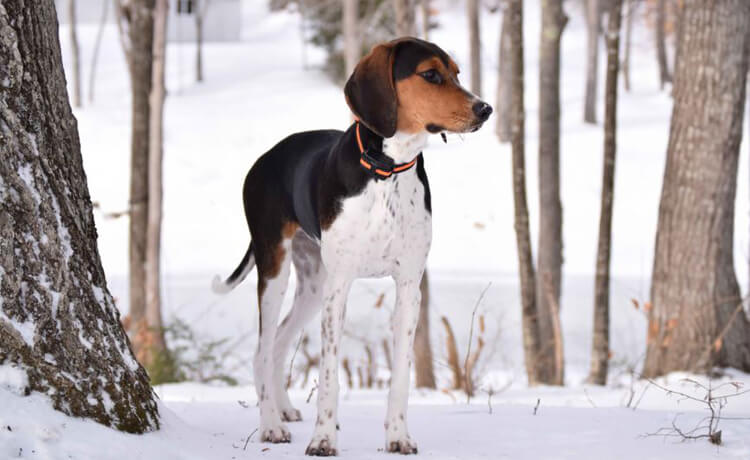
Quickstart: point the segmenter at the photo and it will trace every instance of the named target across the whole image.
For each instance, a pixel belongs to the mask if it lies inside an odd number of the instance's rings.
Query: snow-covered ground
[[[630,301],[646,302],[671,107],[669,93],[659,91],[651,36],[640,20],[634,32],[632,91],[620,95],[612,264],[612,378],[608,388],[585,387],[591,337],[592,293],[601,177],[602,127],[582,124],[586,34],[576,2],[567,2],[570,20],[562,39],[562,187],[565,266],[562,310],[567,388],[526,388],[522,357],[509,147],[496,142],[493,119],[479,133],[449,137],[447,145],[434,138],[425,154],[433,195],[433,245],[428,263],[432,293],[432,337],[440,389],[449,387],[450,375],[445,368],[444,332],[438,319],[445,315],[454,327],[461,353],[465,353],[472,310],[482,290],[492,283],[477,312],[485,316],[487,347],[480,365],[482,380],[478,396],[468,406],[462,394],[411,392],[410,428],[423,456],[439,459],[750,458],[750,420],[722,421],[724,447],[716,448],[703,440],[685,443],[644,435],[677,422],[682,428],[697,424],[707,413],[643,382],[633,383],[637,410],[625,408],[631,393],[628,366],[638,365],[644,350],[646,320]],[[190,383],[158,387],[164,429],[145,436],[123,435],[90,422],[72,419],[49,409],[41,396],[18,397],[9,371],[0,368],[0,457],[97,459],[144,458],[298,458],[302,454],[312,431],[314,401],[306,403],[312,384],[294,390],[293,398],[307,421],[290,425],[294,441],[289,445],[261,445],[252,433],[258,423],[250,365],[257,329],[254,275],[225,298],[209,292],[213,274],[227,275],[240,260],[249,238],[242,212],[240,191],[244,176],[255,159],[288,133],[301,130],[346,127],[350,117],[341,90],[318,69],[324,58],[321,50],[300,45],[298,15],[266,12],[266,0],[243,1],[243,42],[204,45],[205,83],[193,83],[193,45],[168,45],[168,95],[165,115],[164,294],[167,322],[180,317],[204,340],[230,339],[224,369],[242,384],[231,388]],[[98,69],[96,100],[76,111],[91,197],[99,206],[96,217],[101,255],[111,290],[124,314],[127,310],[127,220],[105,217],[127,208],[129,156],[129,83],[115,26],[106,29]],[[341,411],[340,454],[346,458],[382,457],[385,390],[344,390]],[[363,357],[362,339],[378,344],[387,334],[393,288],[388,279],[356,282],[350,297],[343,354],[357,364]],[[525,25],[528,189],[532,231],[536,236],[539,3],[527,1]],[[462,68],[461,79],[469,81],[465,9],[446,0],[437,2],[439,28],[431,36]],[[747,145],[743,143],[737,197],[735,260],[740,283],[747,279],[748,228]],[[500,15],[486,13],[482,20],[484,97],[494,105]],[[84,82],[88,80],[95,26],[80,29]],[[735,418],[750,417],[750,396],[732,399],[725,412]],[[673,374],[663,384],[696,392]],[[60,31],[64,60],[70,55],[65,26]],[[750,376],[734,372],[732,379],[750,385]],[[312,323],[310,351],[314,351],[318,330]],[[488,413],[488,391],[493,391],[492,414]]]

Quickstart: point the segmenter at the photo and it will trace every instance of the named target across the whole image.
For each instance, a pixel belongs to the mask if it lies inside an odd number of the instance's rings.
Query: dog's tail
[[[238,266],[226,280],[222,281],[219,275],[215,276],[212,283],[212,290],[218,294],[225,294],[229,292],[239,285],[246,277],[255,265],[254,247],[252,241],[251,242],[242,260]]]

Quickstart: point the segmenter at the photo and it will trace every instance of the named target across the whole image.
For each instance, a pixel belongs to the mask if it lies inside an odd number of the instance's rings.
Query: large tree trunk
[[[622,0],[613,0],[609,15],[607,39],[607,69],[605,87],[604,151],[600,217],[596,265],[594,304],[594,323],[592,353],[589,382],[600,385],[606,385],[609,356],[609,300],[611,237],[616,149],[617,105],[617,91]]]
[[[750,46],[750,4],[745,0],[725,0],[718,2],[690,1],[685,2],[674,86],[674,103],[659,214],[651,292],[653,307],[649,316],[647,353],[643,373],[647,378],[675,371],[709,372],[713,366],[730,366],[750,372],[750,324],[744,311],[738,310],[741,300],[733,262],[733,235],[735,195]]]
[[[498,78],[496,102],[496,133],[500,142],[509,142],[511,138],[512,98],[512,60],[510,56],[511,42],[509,35],[510,29],[510,16],[507,6],[502,14],[501,27],[499,45],[499,57]]]
[[[584,122],[594,124],[596,123],[596,107],[598,76],[599,44],[599,34],[601,27],[601,13],[600,0],[585,0],[585,4],[587,28],[587,56],[586,79],[584,110]]]
[[[345,78],[349,78],[360,58],[361,48],[358,32],[358,0],[343,0],[342,10],[343,12],[343,32],[345,64]]]
[[[146,237],[148,221],[147,207],[148,201],[148,182],[149,128],[150,118],[149,97],[151,92],[153,52],[153,20],[154,0],[131,0],[127,3],[118,0],[118,18],[126,56],[129,65],[131,85],[132,105],[130,202],[129,257],[129,300],[130,304],[128,330],[137,356],[142,357],[142,339],[149,335],[143,333],[147,326],[145,289],[146,281]]]
[[[68,8],[69,28],[71,44],[72,60],[73,100],[73,104],[76,108],[81,107],[81,88],[80,65],[80,55],[79,44],[77,36],[76,1],[74,0],[68,0]]]
[[[655,28],[655,35],[657,58],[660,76],[660,89],[664,87],[665,83],[671,82],[671,76],[669,70],[667,59],[665,33],[666,11],[666,0],[657,0],[657,14]]]
[[[0,5],[0,95],[0,286],[0,364],[12,364],[27,376],[25,392],[36,391],[46,394],[56,409],[71,415],[89,418],[120,430],[137,433],[158,429],[159,423],[157,407],[145,372],[134,358],[119,320],[119,313],[108,290],[97,247],[97,237],[85,173],[83,169],[76,121],[72,114],[65,85],[54,2],[50,0],[1,0]]]
[[[110,1],[108,0],[104,0],[102,8],[102,13],[97,31],[90,69],[89,80],[89,102],[90,104],[94,102],[95,90],[95,78],[99,53],[101,46],[101,42],[103,37],[104,29],[107,23]]]
[[[161,249],[162,199],[163,127],[163,109],[166,90],[165,85],[166,41],[168,9],[168,0],[156,0],[153,48],[152,88],[150,96],[150,114],[149,167],[148,184],[149,190],[148,209],[146,273],[146,322],[149,332],[148,349],[146,350],[144,364],[148,367],[152,366],[155,360],[166,351],[162,322],[161,305],[160,261]]]
[[[420,286],[421,295],[420,312],[416,329],[414,345],[414,354],[416,381],[416,388],[436,388],[436,381],[434,373],[433,360],[430,341],[429,312],[429,285],[427,272],[425,270]]]
[[[564,370],[558,366],[555,356],[561,354],[558,348],[563,346],[554,340],[553,326],[560,298],[561,290],[562,246],[562,213],[560,197],[560,154],[560,41],[567,19],[562,7],[562,0],[542,0],[542,26],[540,30],[539,129],[539,238],[536,288],[539,335],[541,339],[539,359],[541,383],[563,385]]]
[[[471,77],[470,88],[473,93],[480,97],[482,92],[481,83],[481,46],[479,12],[479,0],[467,0],[467,13],[469,24],[469,41]]]
[[[415,32],[415,17],[414,0],[393,0],[395,14],[396,32],[397,36],[413,36]]]
[[[525,135],[524,110],[524,95],[523,36],[523,0],[510,0],[506,14],[510,14],[510,23],[511,55],[513,72],[512,77],[512,155],[513,193],[515,213],[514,219],[519,265],[522,311],[522,327],[526,370],[529,385],[539,384],[538,371],[538,357],[540,348],[535,291],[535,272],[532,259],[528,210],[525,183],[525,162],[524,139]]]

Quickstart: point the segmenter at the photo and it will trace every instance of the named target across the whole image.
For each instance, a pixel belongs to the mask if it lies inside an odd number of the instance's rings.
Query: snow
[[[29,347],[33,347],[35,342],[36,326],[32,320],[28,319],[24,321],[20,321],[13,319],[8,316],[0,308],[0,326],[8,326],[14,330],[24,341]],[[1,303],[0,307],[2,307]]]
[[[16,365],[7,363],[5,364],[0,364],[0,391],[4,391],[17,396],[23,395],[28,384],[28,379],[26,373]]]
[[[651,34],[639,20],[634,30],[632,92],[620,92],[613,231],[611,305],[611,379],[605,388],[585,386],[590,354],[593,279],[600,199],[603,127],[582,124],[586,34],[576,2],[565,2],[570,21],[562,38],[562,190],[565,257],[561,319],[565,341],[566,388],[527,388],[522,355],[509,147],[496,142],[493,119],[478,133],[431,140],[425,154],[433,197],[433,243],[429,261],[432,310],[432,339],[439,389],[451,387],[440,317],[445,316],[453,326],[461,357],[466,351],[471,313],[481,292],[491,283],[478,314],[484,316],[486,349],[479,363],[479,394],[467,405],[461,393],[411,391],[409,421],[421,455],[436,459],[698,459],[750,457],[750,427],[746,420],[722,421],[724,447],[715,447],[704,441],[682,443],[646,435],[675,422],[689,428],[706,416],[706,410],[633,378],[628,368],[640,365],[645,348],[646,318],[630,301],[648,301],[650,271],[672,102],[668,91],[659,91]],[[291,445],[260,444],[252,433],[259,423],[250,365],[258,329],[254,274],[227,296],[215,296],[210,289],[213,274],[228,275],[241,258],[249,239],[241,202],[242,180],[255,159],[291,131],[345,127],[351,119],[341,91],[317,68],[325,59],[320,49],[306,48],[307,69],[303,68],[298,17],[292,13],[268,14],[265,0],[246,0],[243,4],[243,42],[204,45],[205,83],[193,83],[193,45],[169,43],[165,124],[163,292],[167,325],[177,317],[189,324],[201,341],[228,339],[224,368],[241,386],[214,386],[192,382],[157,387],[163,429],[143,436],[124,435],[89,421],[67,417],[50,409],[48,398],[37,394],[23,398],[0,384],[0,458],[23,456],[94,459],[151,458],[182,459],[301,458],[314,426],[315,398],[307,402],[316,374],[304,389],[296,382],[291,396],[306,421],[289,425],[294,439]],[[75,111],[91,198],[100,205],[95,212],[101,257],[110,291],[123,315],[127,313],[128,220],[108,218],[105,214],[127,210],[129,173],[129,82],[115,25],[106,28],[100,56],[95,102]],[[339,447],[342,458],[383,458],[386,390],[349,390],[342,384]],[[391,280],[357,281],[350,294],[343,348],[355,364],[363,357],[363,340],[377,344],[388,335],[394,294]],[[539,3],[528,1],[525,26],[527,188],[534,243],[537,238],[538,61]],[[430,37],[452,55],[462,69],[461,81],[469,82],[467,23],[462,5],[435,0],[440,26]],[[748,227],[747,146],[743,142],[735,213],[735,265],[741,285],[747,280]],[[494,106],[500,16],[486,13],[482,19],[484,96]],[[83,81],[87,82],[96,27],[80,27]],[[725,413],[734,418],[750,417],[750,396],[731,398]],[[659,384],[701,395],[679,375],[670,375]],[[33,341],[34,324],[10,323],[25,338]],[[320,332],[314,321],[307,330],[311,340],[308,350],[315,353]],[[63,25],[60,36],[64,60],[69,58],[68,32]],[[750,376],[730,370],[733,379],[750,388]],[[93,286],[95,298],[106,308],[104,286]],[[60,223],[60,237],[69,256],[69,240]],[[132,370],[138,365],[127,352],[119,350]],[[4,367],[0,367],[0,383],[11,379]],[[113,403],[107,393],[101,401],[109,411]],[[388,370],[380,363],[377,375],[387,379]],[[29,168],[18,172],[31,184]],[[487,391],[494,393],[490,415]],[[601,92],[605,69],[601,52]]]

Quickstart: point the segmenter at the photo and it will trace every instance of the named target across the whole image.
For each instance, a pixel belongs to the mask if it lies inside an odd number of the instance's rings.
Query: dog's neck
[[[413,134],[397,131],[392,137],[383,139],[383,153],[389,157],[397,164],[406,163],[412,161],[423,149],[427,144],[428,134],[424,132]]]

